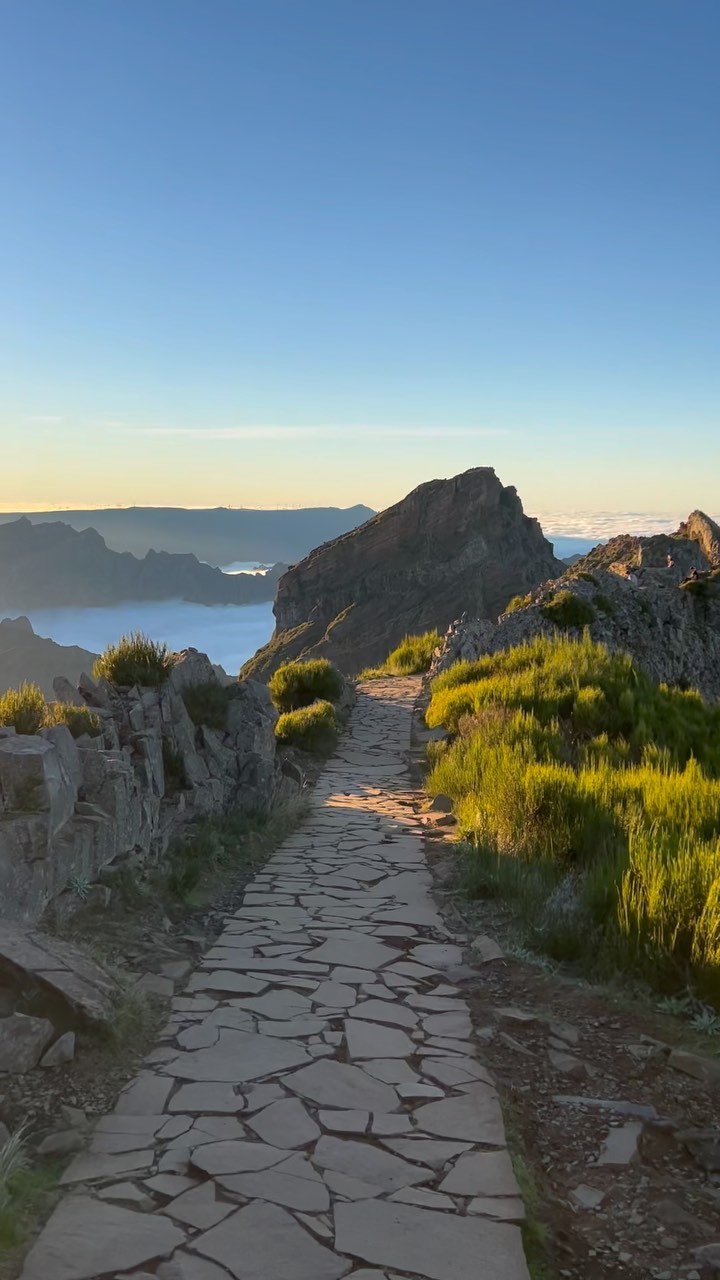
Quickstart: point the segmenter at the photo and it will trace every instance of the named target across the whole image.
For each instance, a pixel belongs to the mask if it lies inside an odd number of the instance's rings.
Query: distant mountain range
[[[76,646],[62,646],[49,639],[36,635],[29,620],[22,616],[17,618],[0,620],[0,693],[9,688],[16,688],[25,681],[38,683],[47,699],[53,698],[53,681],[56,676],[64,676],[76,686],[83,671],[90,675],[96,654]]]
[[[110,550],[99,533],[90,527],[80,533],[63,522],[33,523],[25,517],[0,525],[0,612],[21,612],[38,608],[103,606],[129,601],[181,600],[206,605],[257,603],[274,599],[276,581],[287,566],[278,563],[265,574],[227,574],[198,560],[195,555],[150,551],[140,560],[129,553]]]
[[[94,529],[104,538],[109,549],[144,557],[149,550],[192,554],[209,565],[224,566],[238,562],[295,563],[319,545],[352,530],[370,518],[375,512],[362,504],[346,509],[333,507],[286,510],[155,508],[151,507],[0,514],[0,526],[26,515],[34,525],[61,522],[79,531]]]

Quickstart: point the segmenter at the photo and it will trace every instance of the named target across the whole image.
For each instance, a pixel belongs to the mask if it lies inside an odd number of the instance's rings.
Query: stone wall
[[[265,813],[289,783],[276,758],[274,728],[277,715],[265,686],[249,680],[230,685],[224,729],[195,726],[187,711],[182,692],[190,686],[219,681],[208,657],[191,649],[179,654],[169,677],[160,689],[124,689],[83,676],[77,690],[61,679],[56,684],[57,698],[93,708],[101,722],[101,736],[73,738],[66,725],[56,725],[30,737],[0,727],[0,918],[17,923],[35,922],[49,906],[96,882],[104,867],[131,856],[145,860],[160,857],[173,837],[192,819],[220,814],[232,808],[247,813]]]

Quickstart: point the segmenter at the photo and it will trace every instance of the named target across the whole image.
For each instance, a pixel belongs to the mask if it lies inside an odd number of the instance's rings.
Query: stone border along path
[[[524,1211],[506,1147],[498,1097],[488,1073],[475,1057],[469,1010],[445,972],[462,960],[433,903],[407,764],[412,710],[420,681],[410,678],[363,685],[348,730],[318,783],[309,816],[275,853],[172,1008],[170,1022],[145,1068],[121,1094],[114,1112],[98,1121],[89,1149],[75,1158],[60,1180],[69,1189],[26,1258],[21,1280],[326,1280],[351,1275],[351,1280],[529,1280],[518,1224]]]

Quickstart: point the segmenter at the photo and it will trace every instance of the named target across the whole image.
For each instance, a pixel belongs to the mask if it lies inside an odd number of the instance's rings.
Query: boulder
[[[8,1017],[0,1019],[0,1071],[12,1074],[23,1074],[37,1065],[45,1048],[54,1034],[53,1024],[48,1019],[31,1017],[17,1012]]]
[[[113,999],[118,990],[114,981],[97,965],[76,948],[59,939],[45,935],[36,930],[23,930],[0,920],[0,975],[20,986],[34,985],[62,1000],[73,1014],[93,1023],[105,1023],[111,1019],[113,1008]],[[43,1049],[54,1032],[50,1023],[50,1034],[42,1045]]]
[[[167,682],[170,687],[180,692],[189,687],[209,683],[218,683],[218,678],[214,667],[207,655],[194,648],[188,648],[174,655],[174,663]]]
[[[30,812],[48,814],[50,836],[57,832],[73,813],[77,795],[77,787],[64,765],[60,752],[54,743],[39,736],[18,734],[13,737],[0,739],[0,808],[7,813]]]

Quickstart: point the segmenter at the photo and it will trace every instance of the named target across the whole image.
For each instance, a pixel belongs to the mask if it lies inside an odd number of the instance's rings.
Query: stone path
[[[317,786],[309,816],[248,887],[243,908],[233,916],[174,1006],[160,1046],[61,1178],[68,1190],[26,1259],[22,1280],[334,1280],[351,1274],[353,1280],[529,1280],[518,1226],[523,1210],[506,1147],[498,1098],[488,1073],[475,1057],[469,1013],[451,977],[462,952],[448,937],[431,898],[420,825],[413,811],[406,764],[416,679],[373,682],[362,691],[348,731]]]

